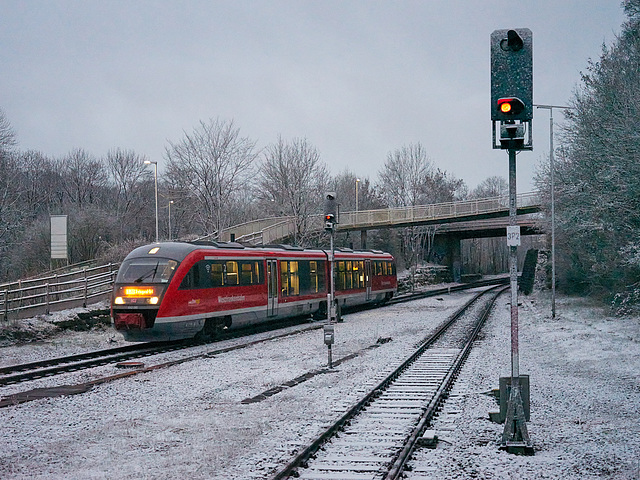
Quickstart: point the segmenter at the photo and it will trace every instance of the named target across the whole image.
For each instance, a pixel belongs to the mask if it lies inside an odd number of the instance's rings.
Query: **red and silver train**
[[[128,341],[165,341],[197,337],[210,338],[222,329],[249,325],[280,318],[304,315],[326,316],[330,274],[330,252],[285,246],[246,247],[240,244],[219,242],[185,243],[172,242],[147,245],[133,250],[122,263],[115,282],[111,308],[112,322]],[[378,251],[356,251],[338,248],[335,252],[335,298],[339,308],[386,301],[397,292],[396,266],[392,255]]]

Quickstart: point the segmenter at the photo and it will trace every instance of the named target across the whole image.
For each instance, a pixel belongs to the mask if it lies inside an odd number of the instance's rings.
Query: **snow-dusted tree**
[[[305,139],[296,138],[288,142],[279,137],[277,142],[267,147],[264,153],[264,160],[262,164],[258,181],[258,196],[267,211],[274,215],[286,215],[294,217],[295,227],[293,242],[298,245],[304,245],[308,238],[310,226],[308,221],[310,216],[321,212],[323,203],[323,194],[327,187],[329,178],[328,168],[321,160],[317,149]]]
[[[236,199],[246,197],[251,191],[247,188],[253,169],[253,165],[259,153],[255,150],[255,142],[246,137],[241,137],[239,130],[232,121],[225,121],[218,119],[211,119],[206,123],[202,121],[191,133],[185,133],[183,139],[175,143],[170,142],[165,151],[167,162],[166,174],[170,184],[178,187],[182,195],[179,200],[184,203],[193,205],[193,220],[202,229],[203,233],[216,234],[231,224],[232,205],[236,203]]]
[[[504,177],[498,176],[493,176],[485,179],[475,188],[471,192],[469,196],[471,198],[487,198],[508,195],[509,191],[508,183]]]
[[[558,150],[556,168],[556,206],[559,285],[566,289],[614,294],[637,282],[640,275],[640,263],[634,262],[632,252],[640,249],[640,0],[629,0],[623,3],[628,19],[623,25],[621,33],[611,47],[605,46],[598,62],[590,61],[571,102],[573,109],[567,112],[567,120],[563,130],[563,147]],[[548,191],[548,176],[540,175],[540,190]]]
[[[464,191],[464,182],[435,167],[421,144],[417,143],[408,145],[389,153],[383,168],[379,173],[379,188],[388,205],[392,207],[403,207],[452,201],[460,197],[460,193]]]
[[[466,194],[466,188],[464,182],[451,176],[446,172],[436,168],[428,156],[425,149],[420,143],[408,145],[389,153],[383,168],[379,173],[379,191],[389,207],[407,207],[453,201]],[[404,261],[407,266],[414,265],[423,255],[421,250],[426,249],[428,258],[435,233],[435,227],[410,227],[403,230]]]

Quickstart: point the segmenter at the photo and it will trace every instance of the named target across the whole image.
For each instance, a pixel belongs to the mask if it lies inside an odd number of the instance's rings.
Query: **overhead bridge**
[[[454,234],[460,238],[472,238],[504,235],[508,219],[494,220],[509,216],[509,196],[496,197],[426,205],[348,212],[340,212],[337,232],[354,231],[362,231],[363,247],[366,242],[366,231],[372,229],[395,228],[424,225],[438,225],[438,234]],[[281,242],[295,233],[296,226],[294,217],[273,217],[249,222],[224,229],[221,235],[221,241],[229,241],[233,240],[255,245]],[[517,212],[519,216],[518,223],[527,230],[522,233],[532,233],[536,230],[535,221],[521,216],[539,212],[541,207],[540,197],[537,192],[521,194],[517,196]],[[312,230],[322,230],[324,226],[324,216],[319,214],[311,216],[307,219],[307,229]]]

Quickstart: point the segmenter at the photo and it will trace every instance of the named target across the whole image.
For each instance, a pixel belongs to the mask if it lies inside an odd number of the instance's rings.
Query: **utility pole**
[[[551,282],[552,290],[552,297],[551,301],[552,305],[552,318],[555,318],[556,314],[556,278],[555,245],[555,173],[554,150],[554,133],[553,110],[554,108],[561,109],[571,109],[572,107],[549,105],[534,105],[538,108],[543,109],[548,109],[550,113],[550,150],[549,154],[550,166],[550,191],[551,213],[551,252],[552,274]]]

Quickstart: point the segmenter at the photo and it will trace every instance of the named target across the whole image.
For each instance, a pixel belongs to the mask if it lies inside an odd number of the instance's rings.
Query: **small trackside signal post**
[[[528,28],[497,30],[491,34],[491,111],[493,148],[508,150],[509,160],[509,226],[507,230],[507,242],[510,250],[509,261],[511,297],[511,377],[505,424],[502,439],[502,448],[512,453],[534,454],[533,449],[527,430],[519,367],[517,249],[520,244],[520,234],[517,223],[516,168],[516,154],[523,150],[532,150],[532,135],[531,124],[533,115],[532,34]],[[499,144],[495,141],[499,133]]]
[[[334,244],[335,228],[337,221],[337,205],[335,192],[326,192],[324,198],[324,230],[330,233],[330,256],[329,260],[330,264],[330,287],[327,302],[327,324],[324,328],[324,335],[325,343],[328,348],[328,366],[332,369],[332,345],[335,341],[334,330],[333,324],[337,323],[336,322],[335,281],[335,259]]]

